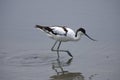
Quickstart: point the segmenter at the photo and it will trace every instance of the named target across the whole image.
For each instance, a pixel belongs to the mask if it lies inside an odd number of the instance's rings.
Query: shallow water
[[[37,49],[29,50],[17,50],[20,52],[15,51],[15,54],[13,51],[11,54],[6,52],[1,52],[0,57],[0,78],[3,80],[43,80],[118,80],[120,79],[119,74],[120,74],[119,69],[120,62],[119,61],[120,54],[117,52],[112,50],[116,50],[116,49],[109,47],[109,49],[112,51],[108,51],[108,48],[107,49],[105,48],[100,51],[96,51],[103,47],[100,46],[96,48],[94,44],[93,49],[92,46],[90,50],[88,47],[87,51],[79,52],[79,50],[78,49],[74,49],[76,50],[75,52],[77,53],[72,53],[74,51],[70,51],[73,55],[75,57],[71,58],[66,54],[68,53],[60,53],[60,57],[61,58],[57,59],[57,54],[56,52],[52,52],[48,50],[41,50]],[[98,45],[99,41],[98,43],[95,43]],[[106,46],[105,44],[104,47]]]

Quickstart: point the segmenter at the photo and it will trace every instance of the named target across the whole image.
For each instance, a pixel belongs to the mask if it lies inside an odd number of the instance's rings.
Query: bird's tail
[[[43,30],[44,28],[44,27],[40,25],[36,25],[35,28],[38,28]]]
[[[42,31],[47,31],[45,30],[46,26],[36,25],[35,28],[38,28]]]
[[[47,26],[36,25],[35,28],[39,28],[40,30],[45,32],[49,34],[50,33],[55,33],[52,31],[53,29]]]

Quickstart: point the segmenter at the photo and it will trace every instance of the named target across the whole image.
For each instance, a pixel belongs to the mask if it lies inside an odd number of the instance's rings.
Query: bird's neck
[[[77,41],[81,39],[81,36],[84,34],[80,31],[79,31],[77,32],[76,33],[74,39],[74,41]]]

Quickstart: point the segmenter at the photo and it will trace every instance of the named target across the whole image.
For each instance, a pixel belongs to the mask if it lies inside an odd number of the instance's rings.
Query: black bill
[[[92,38],[86,34],[85,34],[88,38],[94,41],[96,41],[96,40]]]

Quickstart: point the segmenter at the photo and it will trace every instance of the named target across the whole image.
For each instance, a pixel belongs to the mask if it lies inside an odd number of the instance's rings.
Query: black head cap
[[[80,31],[85,34],[86,32],[84,28],[80,28],[76,31]]]

